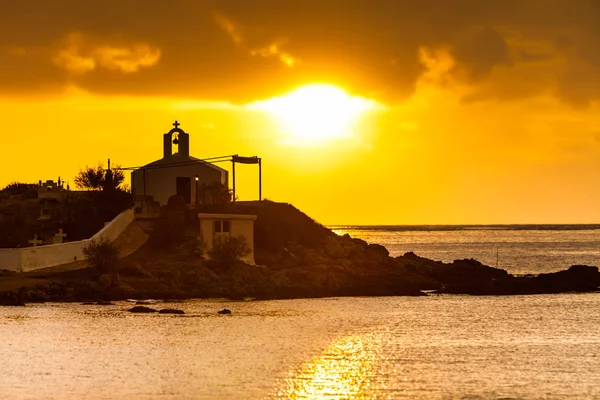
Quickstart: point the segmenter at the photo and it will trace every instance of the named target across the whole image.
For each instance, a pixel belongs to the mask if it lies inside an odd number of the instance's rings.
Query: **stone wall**
[[[121,234],[134,219],[134,213],[132,209],[128,209],[120,214],[116,217],[90,239],[73,242],[15,249],[0,249],[0,270],[4,269],[19,272],[25,272],[65,264],[84,259],[83,248],[93,240],[97,240],[103,238],[113,241]]]

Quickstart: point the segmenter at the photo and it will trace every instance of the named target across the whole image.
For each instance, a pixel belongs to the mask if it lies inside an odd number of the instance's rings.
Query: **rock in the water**
[[[129,312],[136,313],[153,313],[158,311],[155,309],[143,306],[136,306],[128,310]]]
[[[228,314],[232,314],[231,310],[230,310],[226,308],[220,311],[218,311],[218,314],[222,314],[224,315]]]
[[[161,314],[185,314],[183,310],[175,309],[162,309],[158,312]]]
[[[23,302],[9,302],[5,303],[0,303],[0,306],[25,306],[25,303]]]
[[[95,304],[99,305],[113,305],[113,303],[109,301],[100,301]]]

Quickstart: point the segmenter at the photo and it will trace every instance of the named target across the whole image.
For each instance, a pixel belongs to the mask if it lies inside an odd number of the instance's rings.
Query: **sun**
[[[255,102],[249,105],[250,109],[266,111],[274,116],[283,124],[285,133],[287,137],[287,142],[309,145],[331,140],[345,138],[353,136],[352,128],[364,113],[379,106],[376,101],[350,95],[345,91],[336,86],[325,84],[311,84],[299,88],[282,96]]]

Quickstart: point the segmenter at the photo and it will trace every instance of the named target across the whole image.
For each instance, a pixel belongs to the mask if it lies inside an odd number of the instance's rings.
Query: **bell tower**
[[[164,153],[163,158],[167,158],[173,156],[173,145],[176,145],[178,150],[177,154],[182,157],[189,158],[189,136],[186,132],[179,128],[180,123],[176,120],[173,124],[174,128],[167,133],[163,135]]]

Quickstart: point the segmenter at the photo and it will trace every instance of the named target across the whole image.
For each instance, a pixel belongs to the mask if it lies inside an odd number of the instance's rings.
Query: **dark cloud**
[[[591,0],[509,0],[493,2],[474,0],[329,0],[308,0],[293,2],[274,0],[237,1],[231,0],[182,0],[170,2],[155,0],[54,0],[5,0],[0,13],[0,89],[6,93],[41,93],[53,91],[67,84],[75,84],[93,92],[177,96],[244,102],[273,95],[307,82],[324,81],[342,85],[351,91],[376,97],[387,103],[401,100],[412,92],[425,67],[419,62],[419,49],[423,47],[445,49],[456,58],[452,75],[466,83],[486,86],[481,97],[512,98],[547,92],[552,80],[539,80],[540,88],[530,86],[521,94],[518,85],[507,84],[512,73],[516,77],[536,74],[530,68],[539,68],[541,73],[555,75],[555,93],[577,104],[583,104],[599,96],[600,82],[599,29],[600,11],[598,3]],[[552,60],[564,60],[559,69]]]
[[[509,67],[512,63],[509,53],[509,48],[504,38],[494,29],[490,27],[485,27],[472,35],[465,41],[457,45],[453,53],[460,66],[463,67],[468,79],[473,80],[481,79],[489,74],[494,67],[504,65]]]

